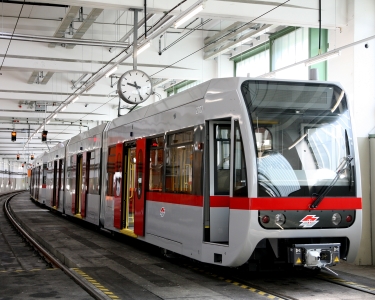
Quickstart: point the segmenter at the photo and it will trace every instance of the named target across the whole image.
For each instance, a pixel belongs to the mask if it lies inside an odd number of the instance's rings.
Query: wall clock
[[[118,82],[118,93],[121,99],[128,103],[133,104],[138,104],[143,102],[147,100],[152,93],[152,85],[151,81],[149,77],[145,72],[138,70],[131,70],[124,73],[120,78]]]

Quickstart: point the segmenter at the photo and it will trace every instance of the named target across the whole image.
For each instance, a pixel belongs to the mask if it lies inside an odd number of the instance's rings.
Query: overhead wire
[[[253,22],[267,14],[276,9],[280,7],[289,2],[291,1],[289,0],[284,1],[286,2],[280,3],[280,4],[264,13],[248,22],[245,23],[239,27],[234,30],[230,31],[226,34],[216,40],[213,41],[200,48],[195,51],[171,64],[170,65],[165,67],[159,71],[151,75],[151,77],[171,67],[185,59],[200,51],[205,48],[214,43],[215,43],[220,40],[247,25]]]
[[[24,3],[23,3],[20,10],[16,23],[14,28],[10,39],[5,53],[1,64],[0,67],[0,72],[2,68],[8,52],[10,45],[12,41],[13,36],[17,27],[20,17],[21,14],[24,6]],[[25,0],[24,1],[25,3]]]
[[[211,42],[186,56],[167,66],[163,68],[159,71],[151,75],[151,77],[171,67],[189,57],[221,39],[233,33],[233,31],[228,32],[228,33],[214,41]],[[131,46],[130,44],[128,47],[121,51],[104,65],[100,68],[87,79],[83,84],[84,85],[89,82],[91,78],[92,78],[103,70],[107,66],[117,58],[125,52],[127,55],[127,51]],[[275,7],[269,10],[248,22],[240,26],[237,30],[253,22],[267,14],[282,6],[291,0],[287,0]],[[82,116],[78,119],[70,124],[62,131],[55,136],[55,138],[61,134],[67,129],[74,123],[75,123],[94,112],[114,99],[110,99],[90,112]],[[182,4],[188,0],[183,0],[178,4],[170,10],[151,27],[148,31],[149,31],[154,27],[164,18],[171,12]],[[77,88],[72,94],[75,94],[81,88]],[[70,96],[62,102],[63,103],[68,100]],[[142,38],[142,34],[139,38],[140,39]]]

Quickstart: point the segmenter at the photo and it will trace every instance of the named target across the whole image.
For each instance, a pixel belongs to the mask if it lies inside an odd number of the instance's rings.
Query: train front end
[[[247,80],[242,83],[241,89],[247,109],[253,134],[253,146],[257,155],[256,160],[257,178],[254,182],[256,186],[256,197],[252,191],[250,210],[258,214],[257,221],[252,221],[251,238],[258,241],[250,260],[261,262],[269,262],[271,256],[274,261],[280,260],[294,265],[310,268],[325,268],[337,264],[342,259],[353,261],[357,253],[361,234],[362,212],[359,165],[356,142],[353,133],[349,109],[346,95],[342,88],[334,84],[318,82],[298,82]]]

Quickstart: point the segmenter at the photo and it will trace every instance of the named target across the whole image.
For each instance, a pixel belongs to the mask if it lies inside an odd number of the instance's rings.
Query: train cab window
[[[215,157],[214,155],[216,169],[214,175],[215,173],[215,195],[229,195],[230,185],[230,146],[231,124],[216,124],[215,127],[214,153],[216,153]]]
[[[248,197],[247,184],[246,165],[244,151],[242,138],[238,121],[234,122],[235,133],[234,138],[235,138],[234,149],[234,173],[233,196],[242,197]]]
[[[192,181],[193,173],[192,175],[193,152],[193,130],[189,130],[187,131],[181,132],[168,135],[168,145],[166,153],[166,163],[165,186],[166,192],[181,193],[192,194]]]
[[[268,129],[264,127],[257,127],[255,130],[256,145],[258,154],[258,157],[261,157],[264,152],[272,150],[272,135],[269,129]]]
[[[150,163],[149,186],[148,191],[162,191],[163,175],[164,171],[163,167],[164,161],[164,137],[158,137],[151,140],[150,151]]]
[[[107,170],[107,195],[109,196],[113,196],[114,194],[114,179],[116,163],[116,147],[110,147],[108,150]]]

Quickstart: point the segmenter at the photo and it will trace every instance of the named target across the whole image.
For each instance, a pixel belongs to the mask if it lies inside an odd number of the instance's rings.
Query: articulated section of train
[[[227,78],[212,80],[166,99],[134,111],[111,122],[91,129],[57,146],[35,160],[32,172],[31,197],[50,208],[110,230],[130,236],[200,261],[227,266],[239,266],[244,264],[281,262],[309,268],[324,268],[337,264],[342,259],[353,261],[357,253],[361,237],[362,207],[358,154],[346,96],[340,85],[324,82],[258,80],[246,78]]]

